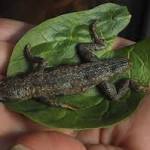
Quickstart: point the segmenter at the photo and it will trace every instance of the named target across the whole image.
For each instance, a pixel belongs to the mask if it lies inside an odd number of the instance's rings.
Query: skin
[[[0,146],[1,150],[6,150],[15,144],[21,144],[33,150],[79,150],[141,150],[150,150],[150,130],[149,126],[150,122],[150,108],[149,110],[150,102],[150,94],[148,94],[143,100],[135,113],[131,117],[112,127],[105,129],[95,129],[75,132],[70,130],[65,130],[57,132],[53,129],[47,129],[43,127],[33,123],[26,118],[13,112],[11,112],[2,104],[0,104],[0,120],[1,118],[0,127]],[[17,41],[31,26],[25,23],[6,19],[0,19],[0,79],[4,78],[9,59],[12,51],[12,49]],[[121,47],[132,44],[133,42],[120,38],[117,38],[113,48]]]

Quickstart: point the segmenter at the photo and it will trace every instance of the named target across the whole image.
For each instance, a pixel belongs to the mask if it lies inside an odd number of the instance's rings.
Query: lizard
[[[28,43],[24,49],[24,56],[28,64],[32,66],[32,70],[23,74],[19,74],[15,76],[6,78],[0,82],[0,100],[5,102],[13,99],[18,100],[23,100],[34,99],[40,102],[47,104],[51,106],[59,107],[73,110],[76,109],[75,107],[70,105],[62,103],[56,100],[58,96],[62,96],[76,94],[84,92],[90,88],[97,86],[103,91],[104,95],[108,97],[109,100],[114,100],[116,101],[122,98],[128,91],[132,86],[133,82],[128,79],[124,81],[118,90],[115,85],[110,82],[112,77],[121,73],[123,73],[130,68],[131,64],[128,58],[120,58],[98,59],[96,55],[92,52],[99,50],[103,50],[105,46],[104,39],[98,36],[96,29],[96,20],[90,24],[89,29],[91,34],[92,42],[86,43],[77,43],[77,52],[79,56],[83,63],[78,64],[68,65],[61,65],[53,68],[49,68],[47,61],[40,57],[34,56],[31,53],[31,47]]]

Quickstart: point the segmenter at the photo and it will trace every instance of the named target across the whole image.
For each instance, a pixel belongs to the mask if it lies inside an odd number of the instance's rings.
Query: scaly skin
[[[70,95],[80,93],[85,91],[88,89],[98,85],[104,92],[108,99],[113,100],[118,100],[127,93],[130,83],[128,79],[119,90],[116,90],[116,87],[112,84],[108,82],[112,77],[120,73],[122,73],[129,68],[129,60],[125,58],[112,58],[103,60],[99,60],[94,54],[93,51],[102,50],[105,46],[104,40],[98,37],[96,33],[96,20],[90,26],[91,35],[93,36],[93,42],[89,43],[78,43],[77,47],[78,53],[81,59],[85,63],[74,65],[70,65],[60,66],[52,70],[47,68],[48,67],[46,61],[42,58],[33,56],[30,52],[30,46],[26,44],[24,51],[24,55],[26,60],[33,68],[32,72],[23,74],[24,75],[18,75],[14,77],[9,78],[5,80],[0,83],[0,99],[5,101],[10,100],[27,100],[32,98],[36,100],[40,100],[41,102],[55,106],[60,106],[58,107],[73,109],[77,107],[67,105],[57,101],[57,96]]]
[[[0,83],[0,94],[1,98],[10,99],[17,99],[22,100],[39,97],[45,97],[52,98],[58,96],[75,94],[86,91],[88,89],[94,86],[98,85],[103,81],[108,80],[115,75],[123,72],[127,69],[129,68],[129,64],[128,59],[122,58],[114,58],[116,59],[102,60],[96,62],[92,62],[76,65],[70,65],[62,66],[58,67],[53,70],[47,69],[42,71],[40,70],[23,75],[19,75],[14,77],[9,78],[5,80]]]

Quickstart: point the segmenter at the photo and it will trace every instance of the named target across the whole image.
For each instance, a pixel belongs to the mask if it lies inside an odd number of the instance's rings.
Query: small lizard
[[[96,32],[96,20],[90,26],[91,35],[93,39],[93,43],[79,43],[77,46],[77,50],[80,57],[83,63],[74,65],[70,65],[60,66],[50,69],[47,62],[43,58],[34,56],[30,52],[30,46],[26,45],[24,49],[24,56],[26,60],[33,68],[33,70],[22,75],[17,75],[13,77],[6,78],[6,79],[0,82],[0,99],[3,101],[14,100],[12,99],[19,100],[23,100],[34,99],[52,106],[58,106],[64,108],[74,109],[74,107],[57,101],[58,96],[70,95],[80,93],[86,91],[86,90],[95,86],[101,87],[108,99],[113,100],[118,100],[126,94],[130,87],[131,81],[126,79],[120,88],[117,91],[115,85],[111,84],[109,81],[113,76],[122,73],[128,69],[130,65],[128,58],[114,58],[99,60],[93,52],[98,50],[102,50],[105,46],[103,39],[99,38]]]

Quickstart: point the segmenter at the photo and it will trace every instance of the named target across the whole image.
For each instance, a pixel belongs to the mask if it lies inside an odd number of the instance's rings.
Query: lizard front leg
[[[77,110],[78,108],[74,106],[60,102],[57,98],[53,97],[55,98],[43,97],[44,96],[36,98],[35,97],[36,101],[37,101],[50,106],[53,107],[61,108],[66,109],[73,110]]]
[[[103,50],[105,47],[104,38],[103,40],[100,36],[99,38],[96,32],[96,21],[95,21],[90,25],[89,29],[91,34],[91,39],[92,37],[93,42],[89,43],[79,43],[77,46],[77,50],[78,54],[82,61],[86,62],[90,62],[97,61],[98,59],[94,53],[94,52],[99,50]]]
[[[120,99],[124,96],[126,95],[129,90],[130,89],[135,91],[139,91],[140,89],[139,85],[134,81],[132,80],[127,79],[125,80],[120,80],[118,83],[117,89],[116,86],[114,84],[107,82],[109,81],[104,81],[100,84],[98,86],[101,90],[106,96],[108,98],[111,100],[115,100],[116,101]]]
[[[31,66],[33,70],[40,69],[38,70],[42,70],[46,68],[47,66],[48,68],[48,63],[42,58],[41,57],[33,56],[30,51],[31,49],[31,45],[29,44],[27,44],[24,49],[24,56],[26,60],[29,65],[30,66]]]

